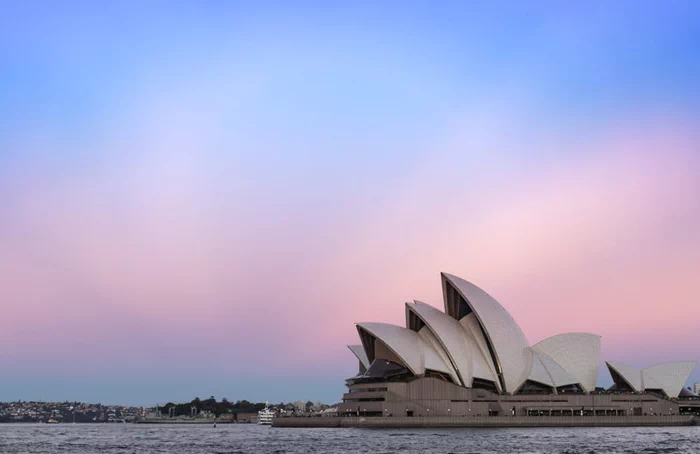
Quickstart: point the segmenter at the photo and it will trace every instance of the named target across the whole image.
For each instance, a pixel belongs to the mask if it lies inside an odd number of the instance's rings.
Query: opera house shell
[[[569,414],[622,415],[656,413],[681,413],[689,409],[677,398],[690,397],[684,386],[695,366],[694,362],[672,363],[639,370],[623,365],[607,363],[615,384],[609,391],[596,388],[602,337],[588,333],[566,333],[553,336],[531,345],[514,319],[502,305],[482,289],[457,276],[441,273],[444,311],[419,301],[405,303],[405,327],[371,322],[356,324],[361,344],[348,346],[359,361],[359,374],[347,380],[348,389],[338,410],[346,416],[460,416]],[[645,394],[648,398],[640,400],[636,394]]]

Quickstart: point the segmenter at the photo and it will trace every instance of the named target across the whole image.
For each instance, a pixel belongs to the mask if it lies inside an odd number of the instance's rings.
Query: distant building
[[[331,407],[321,411],[320,413],[322,417],[333,417],[338,416],[338,411],[337,407]]]
[[[700,395],[700,383],[695,383],[694,386],[694,390],[695,394],[696,394]]]
[[[297,413],[305,413],[306,409],[306,403],[301,401],[298,401],[294,403],[294,408]]]
[[[318,412],[322,411],[325,407],[322,403],[317,401],[312,404],[311,409],[314,412]]]

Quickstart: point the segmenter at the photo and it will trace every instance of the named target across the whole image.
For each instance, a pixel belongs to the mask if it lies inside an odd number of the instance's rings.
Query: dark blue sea
[[[166,453],[193,454],[256,453],[496,453],[700,453],[700,427],[648,428],[465,429],[413,429],[391,430],[367,429],[295,429],[253,425],[181,426],[114,424],[53,425],[37,424],[0,424],[0,453],[142,454]]]

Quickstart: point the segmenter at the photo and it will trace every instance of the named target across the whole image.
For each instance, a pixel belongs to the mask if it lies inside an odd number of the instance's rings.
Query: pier
[[[272,427],[301,428],[420,428],[432,428],[467,427],[477,428],[554,427],[642,427],[687,426],[700,425],[698,417],[690,415],[659,415],[655,416],[549,416],[542,417],[512,416],[453,417],[445,416],[404,417],[291,417],[273,418]]]

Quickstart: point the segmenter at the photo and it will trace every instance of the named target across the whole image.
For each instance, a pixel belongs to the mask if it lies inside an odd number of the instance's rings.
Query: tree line
[[[196,398],[189,402],[183,403],[176,403],[170,402],[162,406],[157,407],[161,414],[165,416],[169,415],[173,406],[175,416],[187,416],[191,415],[192,407],[196,408],[197,413],[204,412],[209,412],[218,416],[222,414],[233,413],[253,413],[265,408],[265,403],[255,403],[243,400],[232,402],[225,398],[218,402],[213,395],[207,399]]]

